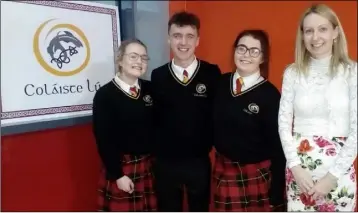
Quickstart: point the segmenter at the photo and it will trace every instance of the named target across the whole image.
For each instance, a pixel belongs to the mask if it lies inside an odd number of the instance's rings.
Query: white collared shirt
[[[244,91],[253,86],[257,84],[263,80],[265,79],[261,76],[259,71],[258,71],[249,76],[243,77],[242,76],[244,82],[242,86],[241,91]],[[240,76],[240,74],[236,71],[233,78],[233,91],[236,91],[236,81]]]
[[[116,74],[114,78],[115,82],[119,85],[122,90],[129,94],[132,94],[130,93],[130,89],[132,86],[136,86],[136,87],[139,91],[140,87],[138,82],[138,78],[133,85],[130,85],[125,82],[118,77],[118,74]]]
[[[181,67],[177,65],[174,63],[174,59],[172,59],[172,67],[173,71],[177,78],[183,81],[183,73],[185,69],[188,73],[188,79],[190,79],[193,75],[197,67],[198,63],[197,59],[195,58],[193,62],[186,68]]]

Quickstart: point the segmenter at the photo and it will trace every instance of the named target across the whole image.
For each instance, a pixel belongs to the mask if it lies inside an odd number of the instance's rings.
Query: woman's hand
[[[131,179],[127,176],[124,176],[116,180],[117,187],[121,190],[123,191],[131,194],[134,190],[134,185]]]
[[[337,178],[332,175],[331,173],[328,173],[318,181],[314,186],[314,187],[309,190],[308,194],[313,197],[311,198],[315,200],[321,198],[325,196],[332,190],[337,186]]]
[[[297,184],[301,193],[308,193],[314,185],[312,178],[312,176],[304,169],[299,165],[298,165],[291,168],[292,173]]]

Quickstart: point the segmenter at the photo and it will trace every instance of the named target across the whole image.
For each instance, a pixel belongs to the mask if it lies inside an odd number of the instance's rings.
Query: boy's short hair
[[[195,14],[184,11],[180,11],[180,12],[175,13],[170,19],[168,23],[168,33],[169,31],[171,26],[174,24],[180,27],[187,26],[192,26],[192,27],[197,29],[198,33],[199,32],[200,26],[200,22],[199,18]]]

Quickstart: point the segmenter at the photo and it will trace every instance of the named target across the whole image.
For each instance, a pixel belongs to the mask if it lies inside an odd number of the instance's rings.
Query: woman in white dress
[[[296,39],[295,62],[286,69],[284,73],[279,113],[279,133],[287,161],[286,178],[286,184],[288,204],[288,211],[354,211],[357,191],[356,174],[353,164],[357,154],[357,64],[350,59],[348,55],[346,38],[341,24],[336,14],[327,6],[321,4],[313,6],[306,10],[301,19]]]

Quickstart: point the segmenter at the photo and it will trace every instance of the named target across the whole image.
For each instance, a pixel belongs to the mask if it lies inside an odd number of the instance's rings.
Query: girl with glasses
[[[118,53],[116,64],[118,71],[113,79],[108,83],[100,88],[95,95],[93,102],[93,130],[97,145],[99,154],[103,164],[103,168],[98,189],[99,197],[98,196],[99,211],[156,211],[156,199],[154,195],[152,182],[153,178],[151,171],[151,146],[153,145],[151,140],[152,128],[152,100],[150,92],[150,82],[138,78],[147,71],[147,63],[149,59],[147,55],[147,48],[140,40],[128,40],[121,43]]]
[[[214,126],[216,157],[213,177],[215,182],[214,197],[215,211],[228,211],[239,212],[254,211],[258,212],[276,210],[284,203],[285,179],[285,160],[278,132],[278,122],[277,122],[280,93],[267,79],[269,64],[269,42],[267,34],[261,30],[245,30],[238,35],[234,43],[234,52],[233,56],[236,67],[233,73],[222,74],[215,96],[214,107]]]

